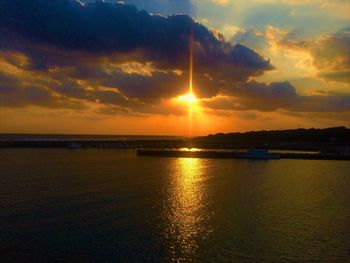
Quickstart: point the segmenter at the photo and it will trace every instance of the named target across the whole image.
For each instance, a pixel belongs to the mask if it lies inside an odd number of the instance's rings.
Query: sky
[[[204,135],[221,132],[234,132],[238,131],[305,128],[315,127],[350,126],[350,1],[346,0],[129,0],[122,1],[45,0],[2,0],[0,4],[0,133],[133,134],[180,135]]]

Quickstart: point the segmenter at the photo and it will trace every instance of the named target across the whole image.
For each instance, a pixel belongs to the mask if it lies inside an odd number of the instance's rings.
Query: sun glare
[[[179,102],[180,101],[187,102],[187,103],[192,104],[196,102],[197,100],[196,96],[192,93],[188,93],[186,94],[178,97]]]

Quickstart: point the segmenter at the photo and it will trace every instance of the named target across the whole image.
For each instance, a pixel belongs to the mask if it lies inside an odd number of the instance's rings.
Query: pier
[[[138,156],[146,156],[169,157],[197,158],[208,158],[231,159],[246,159],[242,155],[243,151],[211,151],[207,150],[201,151],[181,150],[163,149],[140,149],[136,151]],[[295,159],[318,160],[350,160],[350,155],[334,154],[310,153],[306,153],[302,152],[298,153],[275,152],[279,154],[281,159]]]

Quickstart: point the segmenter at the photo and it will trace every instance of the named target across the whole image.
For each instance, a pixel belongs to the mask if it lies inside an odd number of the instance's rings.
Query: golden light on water
[[[202,151],[202,149],[198,148],[180,148],[177,150],[182,151],[197,152]]]
[[[206,227],[201,224],[203,217],[201,214],[201,209],[203,205],[205,193],[201,183],[202,173],[205,160],[196,158],[178,158],[174,160],[169,187],[168,197],[167,218],[168,218],[169,226],[167,230],[167,234],[175,243],[171,252],[176,259],[177,253],[184,254],[194,254],[197,249],[198,245],[195,237],[207,235],[206,231]]]

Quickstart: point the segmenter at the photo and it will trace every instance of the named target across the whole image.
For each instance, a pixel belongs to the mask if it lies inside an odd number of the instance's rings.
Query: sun
[[[192,104],[196,102],[197,102],[198,99],[197,98],[194,93],[190,92],[189,93],[182,95],[177,98],[179,101],[186,102],[190,104]]]

